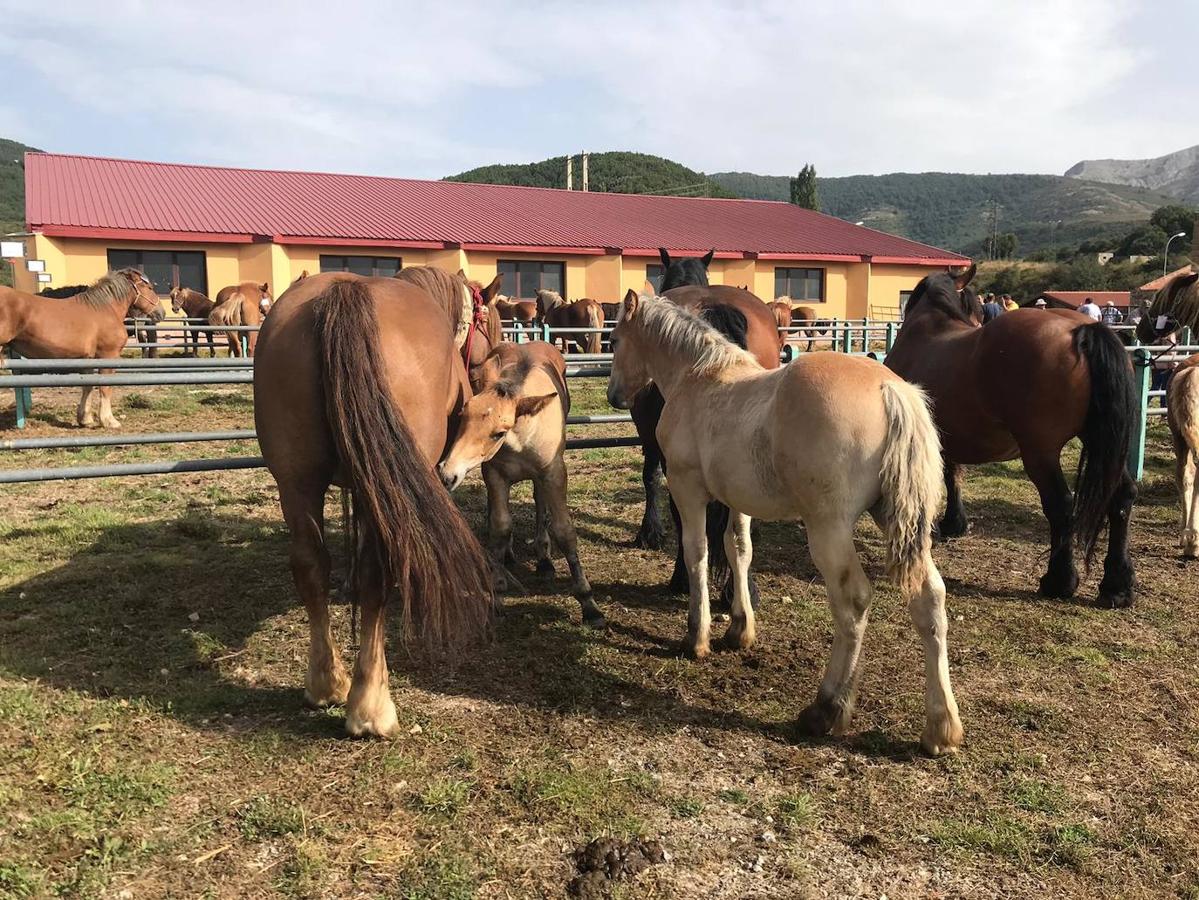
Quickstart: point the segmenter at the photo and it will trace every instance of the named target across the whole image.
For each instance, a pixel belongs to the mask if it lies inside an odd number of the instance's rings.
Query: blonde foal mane
[[[719,331],[695,313],[668,300],[642,295],[635,320],[643,331],[658,342],[663,350],[676,354],[691,362],[691,371],[700,376],[714,376],[730,369],[748,366],[757,369],[762,368],[754,356],[732,342]]]
[[[124,270],[115,270],[107,273],[84,291],[69,298],[70,300],[95,309],[103,309],[127,300],[131,291],[137,292],[137,285],[133,277]]]

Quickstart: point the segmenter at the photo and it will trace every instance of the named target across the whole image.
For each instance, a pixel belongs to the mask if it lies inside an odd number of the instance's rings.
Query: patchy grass
[[[1165,434],[1155,425],[1132,535],[1142,593],[1131,611],[1092,608],[1099,570],[1086,577],[1076,602],[1049,602],[1034,595],[1047,533],[1035,493],[1016,463],[972,468],[964,485],[973,531],[933,551],[949,588],[949,657],[968,742],[954,759],[925,760],[916,743],[923,721],[922,663],[903,600],[882,580],[882,541],[871,523],[857,531],[864,566],[878,586],[864,648],[858,710],[844,739],[800,740],[791,725],[818,686],[832,634],[823,590],[798,523],[760,524],[753,565],[762,595],[758,646],[746,653],[717,652],[699,665],[681,657],[685,601],[662,591],[672,555],[628,547],[642,513],[637,453],[610,449],[570,454],[570,497],[582,560],[612,627],[601,634],[582,629],[561,562],[553,579],[532,571],[532,496],[526,484],[514,491],[516,574],[524,587],[508,597],[497,640],[449,667],[391,644],[392,687],[402,725],[396,742],[347,741],[342,711],[302,708],[308,629],[291,581],[275,486],[263,471],[24,485],[0,493],[0,896],[193,896],[487,898],[561,895],[574,872],[572,852],[595,837],[654,837],[672,858],[613,888],[613,896],[1195,896],[1199,885],[1199,740],[1195,566],[1177,559],[1171,461]],[[248,389],[117,392],[125,431],[252,428]],[[27,466],[254,453],[252,445],[24,452],[6,464]],[[78,394],[37,391],[31,434],[67,434]],[[336,586],[344,576],[340,512],[332,496],[326,513]],[[476,529],[483,529],[485,497],[476,477],[455,495]],[[576,411],[606,411],[602,381],[572,384]],[[331,607],[335,639],[352,664],[348,606]]]

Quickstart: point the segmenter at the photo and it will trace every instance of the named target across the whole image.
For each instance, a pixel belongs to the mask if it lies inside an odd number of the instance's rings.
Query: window
[[[775,297],[788,297],[793,300],[824,302],[824,269],[784,268],[775,268]]]
[[[665,268],[660,264],[647,264],[646,269],[646,280],[650,282],[653,286],[655,294],[659,292],[663,277],[665,273]]]
[[[538,290],[550,290],[565,296],[565,263],[554,262],[499,260],[497,266],[498,273],[502,278],[501,292],[507,296],[515,298],[532,299]]]
[[[203,251],[134,250],[129,249],[108,249],[107,262],[110,270],[132,268],[139,270],[152,282],[157,293],[164,295],[176,287],[186,287],[207,294],[206,257]]]
[[[383,257],[352,255],[331,255],[321,254],[319,260],[320,272],[349,272],[366,277],[393,277],[402,269],[402,259],[395,257]]]
[[[899,314],[901,321],[904,316],[906,311],[906,307],[914,291],[899,291]]]

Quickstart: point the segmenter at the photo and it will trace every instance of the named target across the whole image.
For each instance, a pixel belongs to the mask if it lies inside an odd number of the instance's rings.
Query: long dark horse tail
[[[1106,326],[1098,323],[1080,326],[1074,332],[1074,351],[1087,363],[1091,384],[1089,403],[1081,434],[1082,449],[1075,487],[1073,513],[1076,540],[1088,569],[1113,496],[1125,476],[1132,439],[1139,413],[1132,368],[1127,351],[1115,333]]]
[[[415,443],[402,412],[392,401],[386,379],[374,302],[366,286],[358,280],[336,281],[313,302],[320,347],[326,413],[353,501],[353,526],[360,538],[358,553],[373,553],[387,588],[398,591],[405,639],[415,634],[427,650],[454,652],[488,634],[492,622],[493,596],[489,568],[481,547]]]

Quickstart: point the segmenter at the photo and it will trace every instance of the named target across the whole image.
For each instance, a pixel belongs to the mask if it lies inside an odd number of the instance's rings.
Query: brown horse
[[[114,359],[120,357],[128,336],[124,320],[135,311],[157,322],[165,318],[165,312],[152,284],[136,269],[123,269],[103,275],[94,285],[66,300],[49,299],[0,286],[0,366],[4,365],[4,347],[24,357],[36,359],[69,358]],[[111,386],[99,386],[99,423],[108,429],[121,427],[111,410]],[[89,401],[94,387],[83,386],[76,420],[82,427],[94,427],[96,423]],[[111,374],[112,370],[100,368],[100,374]]]
[[[796,333],[797,338],[802,335],[807,337],[806,352],[812,352],[816,337],[829,333],[829,320],[818,318],[815,310],[806,306],[798,306],[792,308],[791,314],[792,324],[803,326],[803,330]]]
[[[464,353],[469,342],[469,364],[472,368],[482,363],[492,348],[502,341],[502,323],[498,313],[490,303],[498,292],[501,281],[498,275],[487,288],[469,280],[461,269],[456,275],[434,267],[416,266],[403,269],[393,277],[420,288],[457,323],[454,342],[456,347]],[[475,297],[476,292],[479,297],[479,319],[475,318]]]
[[[219,327],[261,326],[264,317],[272,304],[268,283],[247,282],[222,288],[214,300],[214,306],[209,315],[209,324]],[[242,335],[246,336],[246,356],[254,357],[259,331],[246,332],[228,331],[226,335],[231,356],[239,357],[243,355]]]
[[[572,576],[572,592],[579,601],[585,626],[603,628],[606,621],[593,599],[591,588],[579,560],[576,535],[567,506],[567,473],[564,456],[570,397],[565,378],[565,359],[550,343],[501,343],[471,376],[475,395],[465,405],[454,440],[438,468],[442,481],[452,492],[472,468],[481,465],[488,498],[488,533],[496,590],[507,589],[504,562],[513,561],[510,504],[511,485],[532,480],[536,513],[535,540],[538,572],[552,575],[551,537],[559,552],[565,555]]]
[[[309,618],[310,646],[305,698],[312,705],[347,703],[346,728],[351,735],[394,736],[398,727],[384,652],[385,605],[398,599],[405,638],[417,636],[427,648],[455,650],[487,633],[492,614],[492,592],[485,554],[433,471],[446,445],[448,417],[459,411],[469,390],[453,339],[460,322],[413,284],[392,278],[363,278],[346,272],[311,276],[287,290],[263,326],[255,364],[255,420],[263,457],[278,485],[281,505],[290,532],[292,573]],[[348,591],[362,609],[361,645],[351,683],[334,646],[328,611],[330,560],[323,529],[325,492],[332,483],[347,489],[352,499],[351,538],[353,548]]]
[[[1072,598],[1079,582],[1071,546],[1076,538],[1088,567],[1106,517],[1109,527],[1109,543],[1098,602],[1113,607],[1129,606],[1134,598],[1134,568],[1128,556],[1128,527],[1137,488],[1126,466],[1138,412],[1131,366],[1123,345],[1109,328],[1071,310],[1015,310],[978,328],[979,300],[967,287],[976,269],[929,275],[915,287],[886,365],[930,394],[942,438],[947,507],[939,528],[942,538],[961,536],[968,529],[959,486],[960,466],[1020,458],[1037,489],[1052,533],[1048,570],[1039,583],[1043,596]],[[1076,436],[1081,438],[1082,452],[1073,500],[1059,461],[1063,447]]]
[[[494,305],[503,320],[528,325],[533,323],[537,316],[537,306],[535,301],[523,301],[501,296],[496,296]]]
[[[775,318],[778,334],[779,350],[784,348],[790,335],[787,329],[791,328],[792,318],[792,308],[789,301],[780,299],[767,304]]]
[[[604,314],[599,302],[585,297],[568,304],[557,292],[546,290],[537,290],[536,299],[539,322],[552,328],[585,328],[602,329],[604,325]],[[560,336],[567,353],[572,343],[580,353],[601,353],[601,331],[597,330],[586,334],[578,333]]]
[[[185,287],[176,287],[170,293],[172,312],[183,313],[188,319],[201,319],[207,322],[215,304],[210,298],[199,292]],[[184,326],[185,342],[184,356],[198,357],[200,338],[206,337],[211,356],[215,358],[215,333],[210,330],[203,332],[191,326]]]
[[[698,258],[672,259],[663,248],[660,252],[665,269],[662,281],[663,297],[701,316],[727,337],[751,353],[763,368],[772,369],[780,365],[776,320],[764,302],[751,293],[731,286],[708,286],[706,268],[713,254]],[[663,410],[662,392],[651,385],[637,396],[630,410],[643,450],[642,478],[646,502],[642,523],[633,544],[638,547],[661,549],[665,534],[659,510],[660,471],[665,471],[664,458],[655,433]],[[687,592],[689,583],[687,569],[683,559],[683,543],[680,539],[677,546],[675,566],[670,581],[672,591]],[[708,510],[709,535],[722,535],[729,509],[715,502]],[[715,569],[723,569],[723,541],[713,539]],[[679,514],[672,497],[669,506],[677,534],[681,534]],[[739,312],[745,319],[744,329],[727,314],[730,309]],[[730,595],[730,581],[725,584],[723,593],[726,603]],[[756,598],[756,587],[751,577],[750,593]]]

